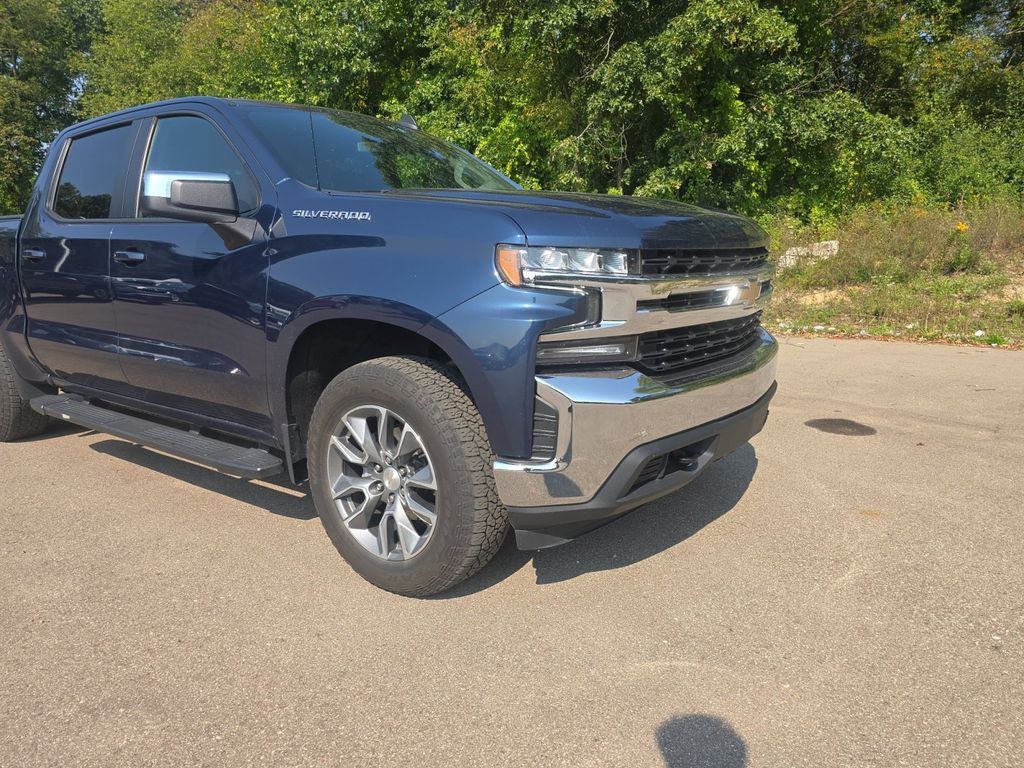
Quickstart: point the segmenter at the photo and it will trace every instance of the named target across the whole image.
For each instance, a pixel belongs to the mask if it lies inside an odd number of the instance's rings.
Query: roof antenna
[[[419,127],[412,115],[407,113],[403,113],[399,121],[399,124],[413,130],[418,130]]]

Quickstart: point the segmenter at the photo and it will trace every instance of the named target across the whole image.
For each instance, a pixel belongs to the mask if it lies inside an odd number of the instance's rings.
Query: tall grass
[[[916,206],[891,209],[880,206],[864,208],[844,220],[821,226],[804,225],[784,217],[768,222],[776,256],[790,248],[824,240],[839,240],[839,253],[827,259],[804,258],[779,274],[768,322],[783,331],[787,330],[880,336],[904,336],[962,342],[1024,346],[1024,205],[1004,200],[975,207],[950,210]]]

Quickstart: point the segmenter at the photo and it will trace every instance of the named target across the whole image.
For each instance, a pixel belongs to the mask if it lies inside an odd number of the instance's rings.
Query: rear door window
[[[134,132],[132,124],[127,124],[72,139],[61,169],[54,198],[53,211],[63,218],[80,220],[116,218],[121,215],[121,203]]]

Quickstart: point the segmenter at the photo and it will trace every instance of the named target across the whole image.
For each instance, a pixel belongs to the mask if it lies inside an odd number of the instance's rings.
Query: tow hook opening
[[[714,441],[714,437],[709,437],[688,446],[667,453],[667,460],[666,475],[676,471],[692,472],[700,467],[701,459],[711,446]]]
[[[663,479],[678,472],[696,472],[704,466],[710,456],[716,437],[712,436],[666,453],[657,455],[648,460],[639,473],[626,495],[627,497],[649,484]]]

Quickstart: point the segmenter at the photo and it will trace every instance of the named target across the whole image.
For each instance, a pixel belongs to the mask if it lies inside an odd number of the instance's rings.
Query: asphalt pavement
[[[281,484],[244,482],[107,437],[59,425],[43,438],[0,446],[0,765],[5,766],[625,766],[1017,766],[1024,757],[1024,352],[911,344],[788,338],[781,342],[779,389],[765,431],[687,488],[564,547],[529,555],[507,544],[492,565],[465,585],[434,600],[416,600],[383,593],[358,578],[336,554],[304,494]]]

